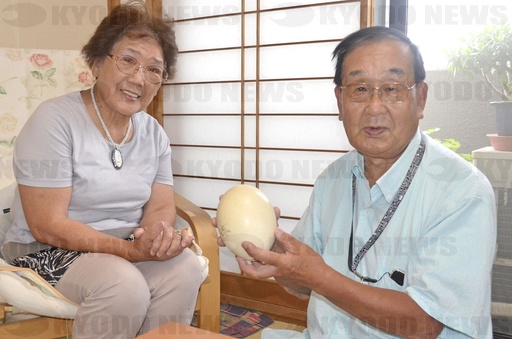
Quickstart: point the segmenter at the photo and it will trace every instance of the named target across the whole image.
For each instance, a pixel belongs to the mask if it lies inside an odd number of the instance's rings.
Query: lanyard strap
[[[355,208],[356,186],[356,176],[352,173],[352,222],[349,249],[348,266],[350,270],[364,281],[375,282],[374,279],[359,276],[356,272],[357,267],[364,256],[377,240],[380,236],[390,221],[406,193],[414,177],[423,157],[425,149],[425,137],[422,133],[420,144],[412,162],[405,177],[390,206],[383,217],[375,231],[353,260],[353,228]]]

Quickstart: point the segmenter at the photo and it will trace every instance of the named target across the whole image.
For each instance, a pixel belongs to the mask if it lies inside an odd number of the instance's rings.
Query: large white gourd
[[[217,211],[217,226],[221,237],[229,250],[235,254],[248,260],[253,260],[241,246],[243,241],[247,241],[251,242],[258,247],[266,250],[270,249],[274,241],[274,231],[277,226],[277,222],[274,210],[268,199],[260,190],[253,186],[245,185],[237,185],[228,190],[222,197],[219,203]]]

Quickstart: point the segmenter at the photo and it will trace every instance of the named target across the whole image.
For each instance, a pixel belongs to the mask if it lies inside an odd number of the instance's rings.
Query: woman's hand
[[[150,260],[167,260],[180,254],[184,248],[189,247],[194,239],[194,236],[188,234],[188,230],[184,229],[180,230],[176,230],[173,228],[165,225],[163,221],[151,225],[137,228],[134,232],[136,250]]]
[[[144,212],[139,227],[134,232],[136,257],[141,256],[143,260],[166,260],[180,254],[184,248],[189,247],[194,239],[187,230],[182,230],[178,231],[172,227],[176,224],[176,208],[174,202],[174,194],[172,186],[156,183],[152,184],[152,192],[149,200],[144,207]]]

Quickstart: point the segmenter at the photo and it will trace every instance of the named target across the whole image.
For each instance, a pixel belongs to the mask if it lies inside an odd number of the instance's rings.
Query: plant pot
[[[500,136],[496,134],[486,134],[489,139],[492,147],[497,151],[503,151],[512,152],[512,136]]]
[[[491,102],[492,105],[495,106],[496,114],[496,118],[497,134],[500,136],[512,136],[512,101],[503,101],[499,102]]]

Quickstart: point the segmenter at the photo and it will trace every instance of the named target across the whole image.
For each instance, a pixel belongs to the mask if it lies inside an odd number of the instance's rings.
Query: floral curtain
[[[40,103],[50,98],[58,96],[68,92],[80,90],[92,85],[94,80],[88,67],[80,56],[80,52],[73,50],[43,50],[21,49],[0,48],[0,108],[0,189],[14,181],[12,169],[12,152],[16,137],[27,120]]]

